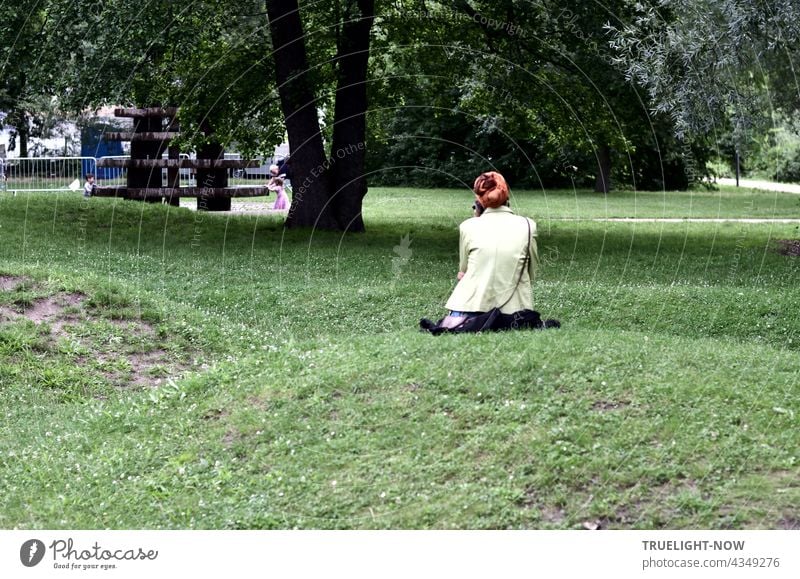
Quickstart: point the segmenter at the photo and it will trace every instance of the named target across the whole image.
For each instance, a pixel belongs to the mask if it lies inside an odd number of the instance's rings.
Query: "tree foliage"
[[[48,31],[53,18],[42,2],[35,0],[20,0],[13,4],[6,3],[0,4],[0,110],[6,114],[4,123],[14,127],[9,148],[18,150],[20,156],[27,156],[29,137],[49,137],[58,121],[59,103],[56,90],[51,81],[60,68],[54,52],[46,48],[50,41]]]
[[[653,119],[646,95],[642,95],[615,64],[607,25],[626,20],[633,10],[627,2],[565,4],[549,0],[526,1],[504,0],[499,2],[401,3],[403,10],[386,13],[380,23],[387,39],[384,53],[373,62],[377,74],[392,79],[379,85],[380,91],[390,87],[394,106],[373,114],[374,167],[400,162],[421,164],[412,173],[434,185],[464,181],[490,164],[526,187],[593,183],[598,190],[608,190],[613,170],[614,179],[630,186],[655,188],[687,186],[684,155],[688,148],[675,141],[668,121]]]
[[[182,3],[156,0],[143,4],[114,0],[99,2],[88,0],[50,0],[50,11],[65,14],[59,21],[51,20],[48,37],[61,38],[62,74],[53,80],[69,106],[76,111],[106,105],[151,106],[181,106],[180,120],[186,143],[194,147],[208,141],[209,128],[213,126],[213,139],[224,144],[234,142],[246,153],[267,153],[284,137],[275,87],[271,81],[274,75],[263,3],[251,0],[227,1],[198,0]]]
[[[23,0],[2,6],[0,26],[5,62],[0,87],[0,108],[21,126],[30,127],[31,110],[56,105],[79,112],[108,103],[141,106],[179,105],[185,146],[198,147],[210,142],[233,145],[247,155],[270,152],[288,129],[299,187],[290,224],[361,230],[360,202],[366,192],[366,180],[432,185],[469,183],[476,174],[490,167],[506,173],[514,184],[537,186],[591,184],[606,192],[612,181],[641,188],[683,187],[702,175],[712,133],[732,132],[734,142],[779,108],[789,119],[800,106],[800,93],[793,66],[800,39],[800,8],[791,0],[686,0],[578,2],[567,5],[556,0],[458,0],[448,3],[429,0],[198,0],[182,3],[160,0],[140,4],[116,0]]]
[[[614,61],[626,70],[627,78],[645,87],[656,111],[670,116],[680,137],[724,130],[729,121],[737,133],[741,134],[770,118],[770,110],[778,106],[795,111],[800,105],[800,86],[794,71],[800,49],[800,4],[791,0],[661,0],[657,2],[631,2],[635,16],[629,21],[608,27],[614,36],[612,44],[617,53]]]
[[[367,96],[359,97],[367,61],[372,19],[372,0],[324,0],[299,7],[295,1],[204,0],[182,3],[158,0],[143,5],[116,0],[100,3],[89,0],[49,0],[50,9],[68,13],[68,21],[58,25],[68,30],[62,46],[69,46],[58,83],[70,106],[77,110],[104,104],[127,104],[135,106],[180,106],[181,144],[196,149],[212,144],[233,145],[245,155],[268,154],[289,132],[294,178],[302,184],[311,177],[314,182],[306,191],[296,193],[287,224],[339,229],[363,230],[360,214],[361,200],[366,191],[363,175],[364,128],[363,117]],[[324,150],[317,111],[331,117],[329,151]],[[347,164],[326,162],[339,150],[352,150]],[[302,58],[294,60],[296,50],[302,51]],[[48,33],[59,33],[55,25]],[[361,172],[353,175],[352,166]]]

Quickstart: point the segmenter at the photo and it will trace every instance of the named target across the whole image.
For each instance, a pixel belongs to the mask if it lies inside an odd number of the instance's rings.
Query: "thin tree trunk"
[[[334,196],[336,218],[342,230],[364,232],[364,225],[361,213],[363,199],[367,191],[365,175],[366,147],[367,76],[371,28],[374,20],[374,0],[348,0],[344,7],[342,31],[337,49],[337,86],[332,147],[330,155],[332,191]]]
[[[607,194],[611,188],[611,182],[610,178],[611,172],[611,152],[610,148],[606,143],[597,148],[596,153],[598,165],[598,172],[595,185],[595,192],[600,192]]]
[[[19,156],[24,158],[28,157],[28,133],[27,120],[23,114],[22,119],[19,127],[17,127],[19,142]]]
[[[297,0],[268,0],[267,5],[278,89],[290,144],[293,181],[293,198],[286,223],[286,227],[312,227],[324,229],[340,229],[332,209],[330,195],[329,177],[323,142],[317,114],[317,103],[310,76],[304,41],[304,35]]]
[[[128,169],[127,182],[129,187],[138,188],[161,188],[161,170],[152,168],[136,168],[132,167]],[[164,146],[164,142],[156,141],[132,140],[131,145],[131,159],[156,159],[160,157]],[[161,119],[157,117],[146,117],[137,119],[133,132],[139,133],[156,132],[161,131]],[[162,198],[146,198],[142,201],[150,203],[160,203]]]
[[[223,188],[228,186],[228,174],[227,169],[204,169],[198,168],[196,172],[196,178],[198,187],[205,189]],[[232,202],[230,197],[221,198],[203,194],[198,199],[197,209],[207,211],[231,211]],[[198,159],[210,159],[219,160],[224,159],[224,147],[217,142],[213,141],[200,147],[197,155]]]

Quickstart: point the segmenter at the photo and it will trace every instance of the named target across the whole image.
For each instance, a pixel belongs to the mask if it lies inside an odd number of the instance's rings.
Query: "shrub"
[[[752,161],[752,168],[769,178],[779,181],[788,182],[800,181],[800,112],[796,111],[791,115],[778,111],[773,116],[773,128],[767,132],[761,141]]]

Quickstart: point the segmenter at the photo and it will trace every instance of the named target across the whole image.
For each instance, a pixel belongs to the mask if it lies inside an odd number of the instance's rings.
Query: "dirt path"
[[[210,212],[207,214],[234,215],[284,215],[288,212],[285,210],[276,210],[272,209],[273,202],[260,202],[256,201],[246,202],[242,202],[232,201],[231,207],[231,211],[221,212]],[[185,202],[182,201],[181,206],[192,210],[196,210],[197,204],[195,200],[190,200]]]
[[[592,218],[588,219],[568,218],[553,218],[552,221],[582,221],[605,222],[658,223],[740,223],[761,224],[765,223],[778,224],[789,224],[800,223],[800,218],[795,219],[793,218]]]
[[[758,180],[740,179],[740,187],[790,193],[795,194],[800,194],[800,185],[796,184],[778,183]],[[729,178],[717,178],[717,183],[721,185],[732,186],[736,186],[736,180]]]

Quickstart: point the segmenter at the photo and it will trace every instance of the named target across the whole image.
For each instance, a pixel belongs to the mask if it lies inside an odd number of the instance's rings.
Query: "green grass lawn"
[[[776,240],[800,238],[799,224],[681,223],[617,223],[557,220],[608,217],[799,217],[800,196],[742,191],[658,193],[519,192],[513,204],[539,220],[542,264],[533,295],[536,309],[563,322],[562,330],[434,337],[416,331],[419,317],[439,317],[457,271],[457,224],[469,213],[469,192],[373,189],[365,200],[366,235],[282,230],[280,217],[210,215],[162,206],[72,195],[0,195],[0,489],[0,528],[576,528],[598,520],[604,528],[800,528],[800,404],[800,258],[778,254]],[[407,235],[410,259],[397,251]]]
[[[525,190],[512,192],[512,206],[529,215],[533,215],[543,223],[551,219],[580,219],[636,217],[641,218],[800,218],[800,195],[732,187],[720,187],[715,190],[698,189],[689,191],[665,192],[616,191],[606,196],[584,190]],[[469,191],[374,188],[370,190],[371,204],[375,209],[414,218],[414,207],[424,205],[426,213],[441,223],[457,222],[471,205],[472,201]]]
[[[544,225],[550,220],[573,220],[615,218],[715,218],[724,219],[748,217],[766,219],[800,218],[800,195],[732,187],[719,187],[715,190],[700,189],[691,191],[657,192],[618,191],[607,196],[583,190],[514,191],[512,195],[512,205],[521,211],[534,216]],[[409,220],[411,226],[419,222],[415,207],[425,206],[426,215],[439,224],[457,223],[469,211],[472,201],[468,191],[443,189],[433,190],[402,188],[375,188],[370,188],[368,207],[378,214],[390,213],[397,219]],[[274,196],[240,198],[235,202],[273,202]],[[182,206],[196,207],[195,199],[183,199]]]

